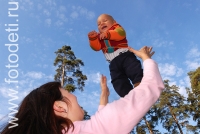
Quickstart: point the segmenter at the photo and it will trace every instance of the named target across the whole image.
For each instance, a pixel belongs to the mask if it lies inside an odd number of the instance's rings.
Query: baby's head
[[[98,17],[97,21],[98,29],[100,33],[106,32],[109,28],[111,28],[114,23],[116,22],[113,18],[113,17],[107,14],[102,14]]]

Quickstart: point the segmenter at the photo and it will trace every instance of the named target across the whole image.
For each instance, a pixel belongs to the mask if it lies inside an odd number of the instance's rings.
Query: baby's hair
[[[107,14],[104,15],[106,15],[112,19],[113,21],[114,19],[111,15]]]
[[[99,16],[105,15],[109,17],[110,18],[115,21],[115,20],[111,15],[107,14],[102,14]]]

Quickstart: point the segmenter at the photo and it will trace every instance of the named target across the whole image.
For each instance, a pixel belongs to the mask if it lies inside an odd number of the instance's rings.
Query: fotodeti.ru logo
[[[9,110],[10,112],[8,116],[9,117],[9,121],[8,123],[10,124],[9,129],[15,127],[19,126],[18,125],[17,121],[19,119],[13,116],[18,112],[17,107],[18,109],[18,105],[14,103],[17,99],[18,100],[18,79],[17,81],[19,74],[18,69],[19,65],[18,62],[19,58],[17,53],[19,49],[18,41],[19,39],[18,31],[19,29],[19,23],[18,25],[19,20],[19,16],[17,13],[17,12],[19,8],[19,3],[14,1],[10,2],[8,2],[8,20],[14,23],[5,24],[5,31],[8,32],[8,43],[5,44],[5,47],[7,47],[9,52],[8,58],[9,64],[5,65],[5,66],[8,70],[8,77],[3,79],[8,85],[9,83],[9,87],[13,87],[8,89],[8,95],[10,98],[8,101],[9,106]]]

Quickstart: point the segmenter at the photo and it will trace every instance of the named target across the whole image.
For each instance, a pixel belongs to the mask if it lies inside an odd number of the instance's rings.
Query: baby
[[[125,31],[122,26],[121,26],[115,21],[113,17],[107,14],[102,14],[98,17],[97,22],[99,33],[95,31],[92,31],[88,33],[89,42],[92,49],[96,51],[102,50],[102,51],[105,56],[106,60],[110,63],[109,66],[110,73],[113,87],[120,97],[123,97],[129,93],[129,91],[133,89],[133,84],[135,88],[140,83],[143,76],[143,70],[140,62],[133,53],[128,50],[128,45]],[[131,79],[132,85],[130,82]]]

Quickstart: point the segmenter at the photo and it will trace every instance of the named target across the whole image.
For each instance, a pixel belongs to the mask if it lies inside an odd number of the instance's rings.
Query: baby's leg
[[[143,77],[143,71],[141,63],[132,52],[126,52],[128,53],[127,56],[127,57],[124,63],[124,69],[128,78],[130,79],[134,86],[135,87],[139,85]]]
[[[133,86],[125,73],[123,67],[123,63],[125,59],[126,56],[123,56],[126,54],[124,53],[119,56],[113,59],[110,64],[109,69],[110,69],[110,73],[112,81],[111,81],[114,88],[117,93],[120,97],[123,97],[129,93],[129,91],[133,89]]]
[[[115,90],[120,97],[123,97],[129,93],[129,91],[133,89],[133,88],[132,84],[131,84],[129,79],[126,77],[120,77],[116,78],[111,81]]]

